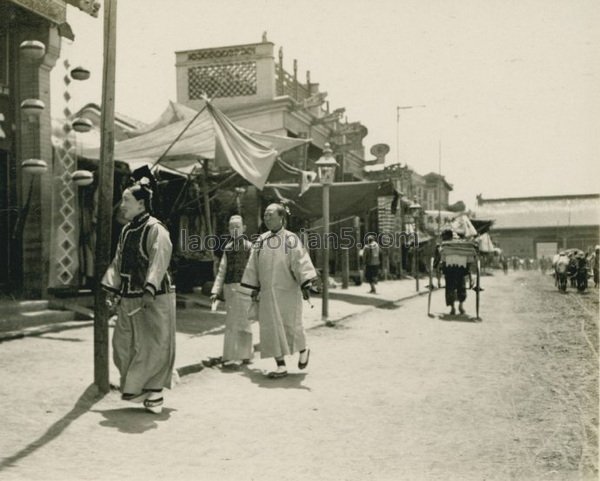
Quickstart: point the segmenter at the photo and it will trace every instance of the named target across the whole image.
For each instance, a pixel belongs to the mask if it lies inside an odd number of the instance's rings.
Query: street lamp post
[[[416,291],[419,292],[419,272],[418,253],[419,245],[418,238],[419,224],[419,220],[420,214],[422,207],[418,203],[416,198],[413,202],[409,207],[410,212],[413,218],[414,224],[414,256],[413,254],[414,262],[414,273],[416,284]]]
[[[318,175],[319,181],[322,185],[323,235],[323,246],[322,289],[322,319],[329,327],[331,324],[328,319],[328,301],[329,273],[329,187],[334,181],[336,168],[338,165],[333,155],[330,145],[327,142],[324,147],[323,154],[315,163],[318,170]]]

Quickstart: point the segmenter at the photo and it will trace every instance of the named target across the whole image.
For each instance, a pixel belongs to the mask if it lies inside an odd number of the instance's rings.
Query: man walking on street
[[[280,378],[288,375],[284,356],[299,352],[298,368],[303,369],[308,365],[310,352],[307,347],[305,333],[302,321],[302,299],[308,299],[311,284],[317,275],[311,260],[299,237],[286,229],[287,212],[284,206],[277,204],[270,204],[265,211],[263,219],[268,231],[260,236],[253,246],[247,266],[242,278],[241,287],[250,290],[253,299],[258,300],[258,309],[261,358],[274,357],[277,365],[276,370],[269,373],[270,378]]]
[[[229,232],[232,238],[225,246],[215,282],[211,291],[211,301],[216,302],[219,294],[223,290],[226,306],[225,330],[222,359],[220,359],[223,368],[237,368],[240,361],[247,364],[251,361],[253,354],[252,332],[249,317],[251,302],[249,296],[241,294],[239,290],[241,279],[251,251],[251,243],[243,235],[245,227],[241,215],[233,215],[229,221]]]
[[[467,257],[458,255],[446,256],[445,261],[442,257],[442,252],[444,248],[444,243],[440,250],[436,250],[434,260],[434,268],[441,267],[445,280],[445,297],[446,305],[451,308],[450,315],[456,315],[455,302],[459,302],[458,309],[460,314],[465,314],[465,310],[463,304],[467,296],[465,278],[470,275]],[[452,241],[453,237],[453,231],[448,229],[441,232],[441,237],[442,243]]]
[[[369,293],[376,294],[376,290],[375,286],[378,280],[378,275],[381,262],[381,253],[380,248],[373,235],[369,235],[364,250],[365,274],[365,280],[369,283],[371,288]]]
[[[101,280],[102,287],[113,295],[112,304],[117,304],[118,317],[113,334],[113,359],[120,373],[120,388],[123,400],[134,402],[143,402],[147,410],[157,414],[161,413],[163,405],[163,388],[170,388],[175,358],[175,294],[168,268],[171,260],[172,246],[168,230],[159,220],[150,215],[152,211],[152,192],[147,178],[143,178],[138,182],[124,191],[121,203],[122,216],[129,222],[122,230],[114,259]]]

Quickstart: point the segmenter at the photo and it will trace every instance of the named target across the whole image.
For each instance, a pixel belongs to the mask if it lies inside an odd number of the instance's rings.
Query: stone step
[[[0,319],[5,318],[11,315],[20,313],[25,312],[30,312],[44,310],[48,309],[49,304],[49,300],[25,300],[23,301],[4,301],[0,303]]]
[[[12,331],[37,326],[53,324],[63,322],[76,320],[76,313],[72,311],[44,309],[40,310],[14,313],[0,318],[0,331]]]

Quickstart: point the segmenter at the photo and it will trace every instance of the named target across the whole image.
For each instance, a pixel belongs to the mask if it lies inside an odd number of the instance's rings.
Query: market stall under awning
[[[339,216],[361,215],[370,210],[377,207],[377,196],[393,195],[393,186],[390,182],[365,181],[335,183],[330,186],[330,216]],[[307,191],[300,195],[300,185],[296,184],[266,184],[262,192],[263,198],[274,201],[286,203],[290,208],[294,216],[306,219],[317,219],[322,217],[323,210],[322,203],[322,185],[314,182]]]
[[[175,112],[173,102],[158,121],[145,128],[130,139],[115,143],[114,158],[128,163],[132,171],[145,165],[183,175],[190,175],[198,165],[199,160],[214,159],[218,167],[231,168],[246,180],[262,190],[275,161],[281,153],[304,144],[311,140],[293,138],[256,132],[239,127],[209,102],[200,111],[196,111],[180,105]],[[100,147],[83,149],[82,156],[88,159],[98,160],[100,156]]]

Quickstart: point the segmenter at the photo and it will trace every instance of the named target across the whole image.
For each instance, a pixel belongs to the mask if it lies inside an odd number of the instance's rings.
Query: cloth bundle
[[[456,240],[446,241],[441,243],[441,259],[446,265],[451,266],[453,265],[458,266],[466,267],[467,263],[475,261],[477,256],[477,247],[472,241]]]

